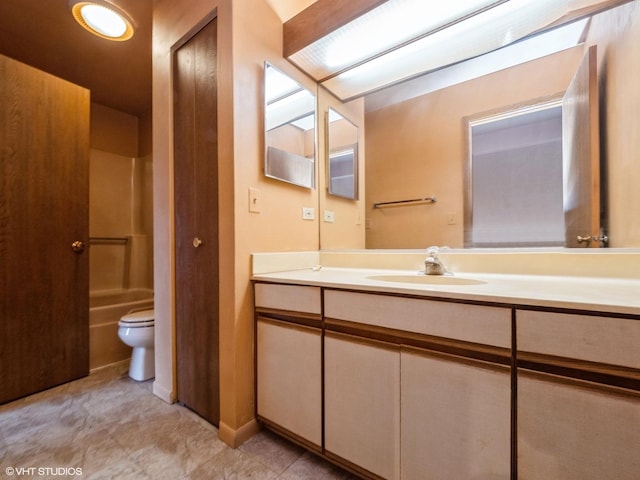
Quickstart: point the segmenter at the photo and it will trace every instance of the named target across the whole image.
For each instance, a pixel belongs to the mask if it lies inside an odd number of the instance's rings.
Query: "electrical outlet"
[[[456,225],[457,223],[457,217],[456,213],[448,213],[447,216],[447,224],[450,225]]]
[[[324,221],[328,223],[333,223],[334,221],[334,213],[333,211],[325,210],[324,213]]]
[[[302,210],[302,216],[303,220],[314,220],[315,218],[315,209],[312,207],[303,207]]]
[[[249,212],[254,213],[260,213],[261,211],[260,190],[253,188],[249,188]]]

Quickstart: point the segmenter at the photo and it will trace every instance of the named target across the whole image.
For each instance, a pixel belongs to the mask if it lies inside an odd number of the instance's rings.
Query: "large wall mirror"
[[[357,200],[358,196],[358,128],[350,121],[333,108],[329,108],[327,114],[327,126],[326,130],[327,144],[328,193],[340,197]]]
[[[269,63],[265,62],[264,74],[265,104],[265,176],[308,188],[315,188],[316,96],[310,91]]]
[[[465,248],[465,217],[473,208],[465,204],[465,177],[468,164],[468,137],[469,119],[475,119],[482,114],[529,103],[533,100],[554,97],[567,91],[587,54],[590,46],[597,45],[597,85],[588,87],[595,91],[600,110],[599,117],[595,121],[587,114],[578,113],[578,120],[591,124],[600,140],[580,148],[597,150],[601,158],[594,168],[601,171],[602,190],[590,194],[596,197],[602,192],[601,207],[592,208],[589,214],[593,226],[583,231],[574,231],[563,241],[555,231],[553,239],[545,238],[530,242],[513,241],[511,246],[540,247],[554,245],[566,245],[580,237],[598,238],[600,225],[607,228],[608,246],[615,248],[640,248],[640,217],[635,206],[640,204],[640,169],[634,158],[640,147],[640,139],[632,132],[640,130],[640,112],[637,108],[640,97],[637,74],[640,70],[640,1],[626,3],[593,16],[583,23],[574,23],[553,31],[556,35],[568,37],[566,41],[555,40],[544,55],[526,56],[528,40],[496,51],[369,94],[365,98],[363,131],[366,156],[361,174],[365,179],[361,199],[365,202],[366,248],[402,248],[421,249],[433,244],[459,248]],[[571,199],[565,193],[575,188],[574,181],[581,172],[565,171],[562,186],[547,187],[545,193],[559,201],[563,213],[573,210],[580,198]],[[512,201],[494,197],[508,172],[499,166],[484,171],[493,202],[504,203]],[[420,198],[436,196],[438,203],[417,203],[382,209],[373,208],[375,202]],[[523,184],[512,188],[527,189],[531,174],[522,174]],[[564,129],[584,130],[584,125],[575,124]],[[574,246],[598,246],[598,240]],[[535,174],[540,175],[544,184],[544,169],[538,169]],[[537,161],[529,155],[529,164]],[[471,241],[466,246],[477,248]]]

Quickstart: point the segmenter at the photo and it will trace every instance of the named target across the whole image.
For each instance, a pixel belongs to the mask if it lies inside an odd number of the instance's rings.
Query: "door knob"
[[[85,248],[85,244],[81,241],[74,241],[71,246],[72,250],[77,253],[79,253],[83,252]]]
[[[583,243],[590,244],[590,243],[592,240],[593,239],[591,235],[583,236],[578,235],[576,239],[578,244]]]
[[[198,237],[194,237],[193,242],[192,241],[194,248],[198,248],[202,243],[202,239],[201,241]]]
[[[592,241],[597,242],[599,242],[605,244],[607,244],[609,239],[606,235],[592,235],[582,236],[578,235],[576,239],[578,244],[579,243],[586,243],[588,246]]]

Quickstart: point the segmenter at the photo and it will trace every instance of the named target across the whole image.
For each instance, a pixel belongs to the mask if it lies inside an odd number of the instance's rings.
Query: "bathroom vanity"
[[[266,426],[365,478],[408,479],[476,478],[567,479],[637,478],[640,462],[640,280],[631,278],[571,277],[552,275],[521,275],[471,272],[433,278],[417,275],[417,270],[361,268],[362,262],[356,267],[304,268],[272,273],[254,272],[256,324],[256,372],[257,418]]]

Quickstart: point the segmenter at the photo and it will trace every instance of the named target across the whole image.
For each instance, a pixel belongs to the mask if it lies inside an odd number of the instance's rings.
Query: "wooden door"
[[[88,278],[88,251],[82,249],[88,242],[89,91],[6,57],[0,55],[0,404],[87,375],[89,366]],[[75,250],[71,247],[74,242],[82,242]]]
[[[600,167],[599,132],[599,96],[597,78],[597,65],[596,46],[590,47],[566,92],[563,101],[563,159],[565,230],[565,246],[570,247],[598,247],[607,243],[600,241],[601,232],[600,217]]]
[[[218,250],[217,95],[216,59],[217,47],[217,26],[215,18],[174,52],[175,106],[174,118],[175,190],[176,288],[177,394],[179,401],[216,426],[219,422],[219,254]]]

